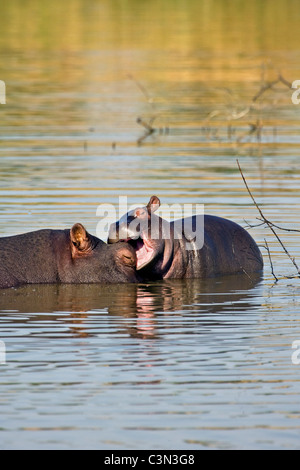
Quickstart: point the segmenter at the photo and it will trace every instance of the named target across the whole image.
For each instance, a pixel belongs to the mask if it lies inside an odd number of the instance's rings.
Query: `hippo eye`
[[[122,250],[120,254],[121,254],[121,257],[124,264],[128,266],[133,267],[136,265],[136,261],[135,257],[133,257],[129,250],[125,249],[126,250]]]
[[[136,213],[134,214],[136,218],[144,217],[146,215],[146,211],[143,209],[138,209],[134,212]]]

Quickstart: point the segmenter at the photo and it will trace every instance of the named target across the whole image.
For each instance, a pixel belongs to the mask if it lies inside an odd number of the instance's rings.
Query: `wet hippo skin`
[[[263,271],[263,259],[257,244],[246,230],[234,222],[223,218],[210,215],[194,216],[187,219],[180,219],[191,227],[190,232],[182,229],[178,237],[178,227],[184,227],[184,222],[178,225],[175,221],[170,223],[154,214],[160,205],[160,199],[153,195],[148,204],[127,213],[117,222],[110,227],[108,242],[112,244],[123,241],[129,242],[135,248],[137,257],[137,269],[140,276],[145,280],[180,278],[206,278],[221,275],[227,275],[243,273],[249,276],[253,273]],[[192,228],[198,226],[203,227],[203,234],[201,247],[193,241],[193,233],[198,233]],[[139,233],[133,231],[132,226],[139,227]],[[165,238],[164,234],[168,234]]]
[[[113,283],[136,282],[136,256],[135,251],[129,244],[115,245],[108,245],[94,236],[89,234],[81,224],[76,224],[69,230],[57,230],[45,229],[14,236],[0,238],[0,288],[13,287],[26,284],[57,283]]]

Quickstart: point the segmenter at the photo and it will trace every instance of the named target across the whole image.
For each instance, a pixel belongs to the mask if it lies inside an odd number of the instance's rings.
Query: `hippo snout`
[[[108,243],[111,244],[116,243],[120,241],[124,241],[133,240],[137,239],[139,236],[136,232],[136,231],[130,229],[130,227],[124,222],[120,223],[115,223],[111,224],[109,231],[108,238]]]

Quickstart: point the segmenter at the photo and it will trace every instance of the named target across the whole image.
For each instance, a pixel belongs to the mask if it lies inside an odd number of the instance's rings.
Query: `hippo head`
[[[158,197],[152,196],[146,206],[140,207],[128,212],[117,222],[111,225],[109,230],[108,243],[112,244],[123,241],[129,243],[135,250],[137,259],[136,270],[151,269],[153,274],[158,273],[162,273],[169,262],[173,251],[173,242],[170,233],[170,223],[155,214],[155,212],[160,206],[160,201]]]
[[[99,282],[106,283],[131,282],[137,282],[138,280],[136,273],[136,254],[134,248],[127,243],[116,245],[108,245],[101,240],[88,233],[82,225],[78,223],[70,229],[70,248],[73,268],[72,269],[73,273],[76,277],[77,282],[84,282],[95,283]]]

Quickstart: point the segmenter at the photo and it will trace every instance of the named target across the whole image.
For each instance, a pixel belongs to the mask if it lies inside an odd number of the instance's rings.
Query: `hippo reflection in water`
[[[183,219],[179,225],[176,221],[170,223],[155,214],[160,205],[160,199],[153,195],[146,206],[135,209],[122,216],[120,220],[110,226],[108,243],[113,244],[123,241],[129,242],[136,251],[137,259],[137,268],[139,275],[145,280],[185,278],[206,278],[221,275],[227,275],[243,273],[249,276],[253,273],[263,271],[263,260],[259,248],[247,231],[237,224],[229,220],[211,215],[193,216],[188,219]],[[194,227],[202,225],[203,233],[203,242],[200,248],[192,239],[195,233]],[[184,226],[191,226],[193,230],[183,231]],[[181,233],[178,233],[178,227],[181,227]]]
[[[76,224],[69,230],[55,230],[45,229],[14,236],[0,238],[0,288],[14,287],[26,284],[65,283],[114,283],[137,282],[136,269],[136,257],[135,250],[129,244],[119,245],[109,245],[94,236],[89,234],[81,224]]]
[[[98,340],[104,324],[106,331],[102,334],[107,335],[107,327],[111,326],[113,331],[141,338],[155,338],[174,327],[174,318],[183,318],[186,327],[190,319],[190,328],[203,326],[209,330],[211,325],[228,327],[228,312],[232,318],[237,314],[231,326],[239,327],[239,314],[257,313],[257,308],[261,301],[261,293],[259,285],[262,277],[259,273],[253,273],[250,278],[244,274],[201,279],[174,279],[144,283],[116,284],[55,284],[25,285],[15,289],[0,289],[0,314],[2,319],[9,315],[11,321],[16,323],[16,328],[20,327],[20,315],[11,316],[10,312],[29,313],[24,320],[29,328],[41,320],[40,314],[43,313],[42,321],[54,322],[55,326],[65,325],[59,337],[92,337]],[[43,335],[52,337],[52,328],[44,330]],[[191,313],[195,314],[194,318],[189,317]]]

